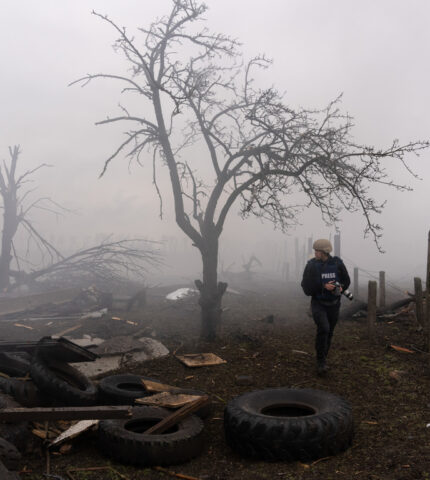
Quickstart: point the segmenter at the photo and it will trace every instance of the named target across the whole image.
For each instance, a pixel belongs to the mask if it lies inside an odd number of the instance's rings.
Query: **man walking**
[[[325,239],[319,239],[314,242],[313,247],[315,251],[315,257],[308,261],[304,271],[301,285],[305,294],[312,297],[311,302],[311,307],[313,319],[317,327],[317,331],[315,344],[317,361],[317,371],[319,375],[326,373],[328,369],[326,362],[327,355],[329,350],[333,334],[339,315],[341,295],[342,291],[348,289],[350,282],[350,278],[347,270],[343,262],[339,257],[331,256],[332,246],[329,240]]]

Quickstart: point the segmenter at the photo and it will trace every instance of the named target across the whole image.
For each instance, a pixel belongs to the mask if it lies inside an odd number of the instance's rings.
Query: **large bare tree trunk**
[[[201,250],[203,266],[203,282],[197,279],[195,283],[200,292],[200,296],[199,303],[201,307],[201,338],[207,340],[211,341],[215,339],[220,325],[222,309],[221,306],[222,298],[227,288],[227,283],[217,281],[218,247],[218,237],[210,238],[205,242],[205,247]]]

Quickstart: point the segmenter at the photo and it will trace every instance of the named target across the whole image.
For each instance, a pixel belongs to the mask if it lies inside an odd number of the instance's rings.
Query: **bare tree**
[[[35,208],[58,214],[67,210],[48,197],[39,197],[35,200],[29,200],[34,189],[26,188],[26,183],[30,181],[36,171],[49,165],[42,164],[18,176],[17,171],[18,162],[21,151],[19,146],[9,147],[10,162],[4,161],[0,171],[0,192],[3,202],[3,221],[0,263],[0,291],[9,290],[21,285],[34,285],[37,279],[55,279],[64,283],[65,279],[78,278],[81,282],[84,277],[90,280],[117,285],[127,278],[142,279],[148,266],[158,266],[161,262],[152,242],[141,239],[127,239],[115,240],[108,238],[96,245],[76,252],[66,257],[32,224],[31,213]],[[27,243],[27,251],[20,255],[14,244],[15,235],[20,227],[26,231],[28,242],[33,241],[42,256],[42,266],[35,267],[29,260],[29,247]],[[14,259],[16,269],[11,267]]]
[[[11,271],[11,262],[14,256],[20,268],[20,261],[13,242],[15,235],[20,226],[27,231],[28,235],[36,244],[42,254],[47,255],[52,259],[60,257],[60,255],[56,248],[34,227],[29,214],[35,209],[48,210],[55,213],[59,213],[61,207],[47,197],[40,197],[33,201],[27,202],[29,194],[34,190],[23,188],[37,170],[49,165],[42,164],[33,169],[29,170],[18,176],[17,171],[17,165],[21,151],[19,146],[9,147],[10,162],[3,161],[3,165],[0,169],[0,192],[3,202],[3,221],[0,263],[0,292],[8,289],[10,285]]]
[[[235,39],[198,28],[207,7],[194,0],[173,0],[171,13],[138,32],[143,38],[137,39],[105,15],[92,12],[112,27],[118,36],[113,48],[129,61],[130,71],[125,74],[89,74],[75,82],[83,86],[92,80],[101,78],[121,82],[123,96],[132,98],[133,113],[122,104],[119,114],[99,122],[105,124],[120,122],[130,125],[124,140],[106,161],[101,176],[105,173],[110,162],[121,153],[141,163],[144,151],[152,151],[154,184],[160,200],[160,216],[163,208],[161,191],[157,184],[158,160],[168,168],[177,224],[202,254],[203,278],[195,282],[200,291],[200,303],[202,311],[202,337],[214,338],[221,314],[221,300],[227,285],[218,281],[217,272],[219,239],[227,216],[234,204],[239,204],[242,217],[253,215],[268,220],[283,230],[295,223],[301,210],[313,205],[320,209],[323,219],[329,224],[337,223],[341,210],[361,211],[365,220],[365,231],[373,236],[378,246],[381,228],[373,219],[374,214],[380,213],[383,205],[369,194],[369,185],[384,185],[405,191],[408,187],[391,181],[384,168],[384,160],[397,160],[405,165],[405,154],[416,153],[430,145],[425,140],[400,145],[397,141],[382,149],[355,143],[351,135],[352,119],[339,111],[340,97],[321,110],[293,109],[285,104],[283,96],[273,87],[265,89],[258,88],[253,78],[254,68],[267,68],[270,63],[263,55],[244,62],[238,49],[239,45]],[[212,174],[208,177],[204,175],[210,166]]]

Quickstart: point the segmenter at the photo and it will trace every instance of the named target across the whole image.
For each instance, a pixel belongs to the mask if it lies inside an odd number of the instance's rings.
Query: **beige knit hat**
[[[333,250],[332,245],[330,241],[326,239],[317,239],[313,244],[313,249],[316,250],[321,251],[327,254],[328,254]]]

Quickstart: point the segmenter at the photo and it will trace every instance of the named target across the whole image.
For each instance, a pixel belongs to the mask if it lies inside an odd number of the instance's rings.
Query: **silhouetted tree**
[[[120,114],[97,123],[104,124],[120,122],[130,125],[123,142],[105,162],[102,176],[112,159],[122,153],[140,162],[146,149],[153,154],[154,183],[160,200],[160,211],[162,216],[162,197],[157,182],[157,161],[168,168],[177,224],[200,251],[203,264],[203,278],[195,282],[200,291],[203,338],[214,338],[221,314],[221,299],[228,285],[218,281],[217,272],[219,240],[228,214],[234,204],[239,204],[242,217],[253,215],[267,219],[283,230],[295,223],[301,210],[312,205],[320,209],[323,218],[329,225],[336,222],[342,209],[362,212],[366,222],[365,231],[371,233],[379,246],[380,227],[372,218],[384,207],[369,194],[369,185],[384,185],[403,190],[408,186],[396,184],[388,178],[383,166],[383,159],[396,159],[404,164],[406,154],[428,147],[428,142],[413,142],[401,146],[397,141],[382,149],[356,144],[351,137],[352,119],[338,110],[339,98],[322,110],[293,109],[285,104],[283,96],[274,87],[259,89],[253,79],[253,68],[266,68],[270,63],[263,55],[244,62],[238,48],[238,42],[224,35],[211,33],[205,28],[199,29],[198,25],[207,7],[193,0],[173,0],[171,13],[145,28],[138,28],[142,38],[136,38],[105,15],[94,14],[112,26],[118,37],[113,47],[129,61],[130,71],[125,74],[89,74],[73,83],[85,84],[99,78],[119,81],[123,87],[121,93],[133,99],[129,109],[121,104]],[[204,177],[209,167],[212,175]]]
[[[0,291],[7,290],[10,285],[11,273],[11,262],[14,256],[19,268],[20,262],[14,246],[13,240],[17,231],[20,226],[26,230],[30,238],[32,238],[40,250],[52,258],[58,257],[59,253],[53,245],[45,238],[39,232],[33,225],[29,214],[36,208],[54,211],[51,209],[54,208],[58,210],[59,206],[50,199],[46,197],[40,197],[30,203],[26,203],[27,198],[32,190],[24,188],[25,183],[29,181],[32,175],[39,169],[47,166],[46,164],[42,164],[31,170],[27,170],[22,174],[17,177],[17,165],[21,151],[19,146],[9,147],[10,158],[9,162],[3,161],[3,165],[0,169],[0,193],[3,203],[3,215],[2,238],[0,261]]]
[[[127,239],[115,240],[107,238],[98,244],[65,256],[32,224],[31,215],[34,209],[40,209],[57,214],[66,210],[48,197],[40,197],[32,201],[28,200],[35,189],[26,188],[26,184],[37,170],[49,165],[42,164],[18,176],[17,171],[18,162],[21,151],[19,146],[9,147],[10,160],[0,167],[0,194],[3,201],[3,218],[0,263],[0,291],[5,291],[20,285],[32,285],[39,279],[56,279],[60,285],[66,281],[70,282],[71,277],[118,284],[128,276],[141,279],[148,265],[159,266],[160,258],[154,248],[154,242],[149,242],[143,239]],[[43,266],[28,268],[28,251],[20,256],[14,244],[14,237],[20,227],[27,232],[28,239],[33,241],[42,255]],[[17,269],[11,268],[13,258]]]

